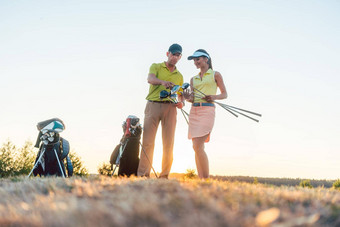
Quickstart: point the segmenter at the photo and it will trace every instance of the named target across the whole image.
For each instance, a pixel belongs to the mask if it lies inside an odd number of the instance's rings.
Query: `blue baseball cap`
[[[182,52],[182,48],[179,44],[175,43],[176,44],[173,44],[170,46],[168,51],[172,53],[172,54],[179,53],[181,54]]]

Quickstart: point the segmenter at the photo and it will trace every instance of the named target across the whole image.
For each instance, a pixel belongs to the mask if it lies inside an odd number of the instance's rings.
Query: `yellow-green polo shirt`
[[[175,85],[179,85],[182,86],[183,84],[183,77],[181,73],[177,70],[177,68],[172,72],[168,69],[165,63],[165,62],[161,63],[155,63],[151,65],[149,72],[149,74],[155,74],[158,79],[171,82]],[[161,91],[164,90],[170,91],[170,89],[166,89],[163,85],[154,85],[150,84],[149,91],[149,92],[146,98],[147,100],[156,101],[169,101],[167,100],[161,100],[159,96]]]
[[[215,79],[215,71],[214,71],[211,69],[210,69],[203,75],[202,80],[199,74],[193,77],[193,87],[199,90],[206,95],[215,95],[217,91],[217,85]],[[194,102],[207,102],[206,100],[199,98],[195,97],[194,100]],[[201,96],[203,95],[196,91],[194,92],[198,95]]]

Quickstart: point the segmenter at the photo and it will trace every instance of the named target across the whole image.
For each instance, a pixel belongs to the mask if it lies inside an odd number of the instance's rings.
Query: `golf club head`
[[[189,83],[183,83],[182,87],[180,87],[184,90],[186,89],[191,85]]]
[[[175,99],[177,99],[177,94],[172,94],[171,93],[170,98]]]
[[[165,90],[162,90],[160,93],[160,98],[163,99],[168,97],[169,96],[169,92]]]
[[[177,94],[172,94],[167,98],[174,103],[178,103],[177,98]]]
[[[178,85],[177,85],[173,86],[173,88],[171,90],[170,94],[176,94],[179,90],[181,87]]]

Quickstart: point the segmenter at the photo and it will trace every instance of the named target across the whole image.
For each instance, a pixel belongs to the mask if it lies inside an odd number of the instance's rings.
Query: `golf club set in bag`
[[[144,153],[156,177],[159,178],[155,171],[148,157],[145,152],[144,148],[140,142],[142,131],[143,130],[139,118],[133,115],[129,115],[122,125],[123,131],[124,133],[119,143],[114,150],[111,155],[110,159],[111,169],[113,171],[111,176],[113,176],[118,166],[119,167],[118,176],[125,176],[129,177],[129,176],[133,175],[137,176],[137,172],[139,164],[139,145]],[[116,167],[113,170],[113,165]]]
[[[36,158],[34,166],[31,171],[27,177],[29,177],[33,173],[34,176],[59,176],[66,177],[66,171],[67,168],[67,176],[73,176],[73,166],[71,161],[68,155],[70,150],[69,142],[58,135],[66,128],[63,121],[58,118],[53,118],[48,120],[37,123],[37,129],[39,130],[39,134],[36,142],[35,147],[40,148]],[[65,160],[66,162],[66,168],[65,170]]]

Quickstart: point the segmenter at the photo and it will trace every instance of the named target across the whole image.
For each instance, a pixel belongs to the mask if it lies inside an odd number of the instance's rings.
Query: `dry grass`
[[[167,180],[135,178],[123,178],[119,179],[97,176],[91,176],[87,178],[76,178],[64,179],[60,178],[0,179],[0,226],[142,226],[274,226],[278,227],[289,226],[340,226],[340,191],[332,189],[320,188],[310,189],[295,187],[280,187],[246,183],[211,180],[204,181],[180,178]]]

